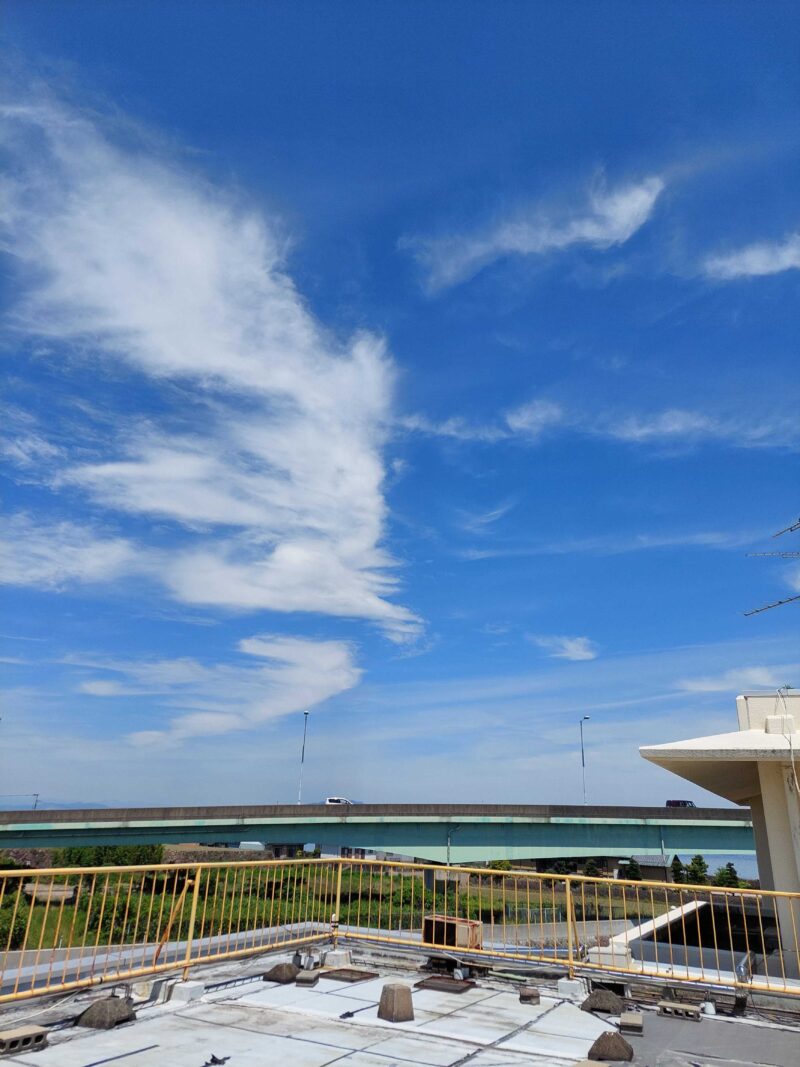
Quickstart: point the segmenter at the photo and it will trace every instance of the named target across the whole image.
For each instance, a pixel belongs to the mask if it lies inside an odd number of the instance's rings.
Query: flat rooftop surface
[[[412,984],[424,975],[368,961],[380,978],[350,985],[324,977],[311,989],[262,982],[259,974],[231,987],[206,992],[197,1000],[140,1008],[137,1021],[107,1032],[73,1028],[52,1032],[48,1049],[4,1059],[5,1063],[29,1067],[204,1067],[223,1060],[229,1067],[266,1067],[271,1064],[298,1067],[414,1067],[524,1067],[529,1064],[569,1067],[585,1059],[592,1043],[602,1031],[614,1029],[614,1020],[597,1018],[544,988],[539,1006],[522,1005],[512,985],[488,978],[473,989],[459,994],[413,989],[414,1021],[395,1025],[376,1018],[381,989],[388,980]],[[656,1016],[654,1012],[645,1012],[644,1037],[628,1037],[635,1050],[634,1063],[651,1067],[789,1067],[800,1063],[800,1031],[742,1019],[703,1018],[700,1023]]]

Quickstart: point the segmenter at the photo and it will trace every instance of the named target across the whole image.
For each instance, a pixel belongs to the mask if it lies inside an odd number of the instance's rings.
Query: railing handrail
[[[350,857],[288,857],[269,859],[218,861],[181,861],[173,863],[122,865],[109,865],[8,869],[0,869],[0,877],[24,877],[37,880],[41,876],[64,876],[86,874],[117,873],[172,872],[183,870],[278,867],[289,865],[335,864],[358,865],[415,870],[430,870],[442,874],[446,872],[472,874],[480,876],[543,879],[575,883],[586,882],[618,885],[655,887],[673,890],[694,890],[736,894],[751,893],[759,896],[800,898],[800,893],[762,889],[757,887],[737,887],[719,886],[711,882],[691,883],[638,879],[614,878],[602,875],[594,876],[529,870],[525,868],[497,869],[487,866],[477,867],[449,864]]]
[[[61,866],[0,871],[0,1002],[172,970],[187,974],[192,966],[279,948],[347,938],[426,950],[448,948],[485,958],[557,963],[572,973],[605,971],[680,982],[751,988],[800,996],[799,952],[800,894],[754,888],[627,879],[483,866],[444,865],[403,860],[308,856],[128,865]]]

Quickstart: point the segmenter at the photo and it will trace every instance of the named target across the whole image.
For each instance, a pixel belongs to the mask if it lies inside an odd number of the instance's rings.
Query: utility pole
[[[586,782],[585,767],[585,755],[583,729],[583,723],[591,718],[585,714],[579,721],[580,732],[581,750],[582,784],[583,790],[583,803],[585,807],[587,804]]]
[[[307,709],[304,713],[304,722],[303,739],[301,751],[301,755],[299,775],[298,800],[297,802],[300,806],[302,799],[302,788],[304,761],[306,742],[309,712]]]

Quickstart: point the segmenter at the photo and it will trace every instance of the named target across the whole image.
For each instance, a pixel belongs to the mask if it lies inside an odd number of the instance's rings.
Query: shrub
[[[714,875],[713,884],[717,886],[735,888],[739,887],[741,883],[738,873],[733,863],[729,862],[725,866],[718,868]]]
[[[642,880],[642,874],[640,866],[635,858],[631,858],[627,864],[625,869],[624,876],[627,880],[639,881]]]
[[[20,904],[15,915],[13,906],[0,908],[0,950],[13,950],[21,948],[23,944],[29,915],[29,908],[24,904]]]
[[[160,844],[155,845],[89,846],[78,846],[59,849],[54,852],[53,866],[75,867],[150,865],[164,863],[164,846]]]
[[[699,854],[694,856],[689,864],[686,868],[686,882],[690,884],[701,885],[707,884],[708,866],[702,855]]]

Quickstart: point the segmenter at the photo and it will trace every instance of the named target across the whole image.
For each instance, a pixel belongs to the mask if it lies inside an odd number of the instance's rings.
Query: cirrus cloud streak
[[[391,419],[393,364],[380,337],[364,332],[343,340],[324,329],[305,304],[285,268],[285,244],[273,223],[192,174],[185,166],[102,121],[49,103],[5,108],[11,164],[6,185],[5,243],[17,265],[20,290],[12,321],[20,337],[49,346],[78,377],[97,365],[102,375],[159,392],[159,409],[120,410],[97,459],[87,463],[83,451],[24,446],[25,465],[47,467],[51,489],[81,494],[122,521],[135,516],[138,526],[167,522],[170,543],[151,544],[140,532],[137,550],[164,587],[182,602],[241,610],[305,611],[368,619],[400,642],[416,635],[421,624],[412,612],[388,599],[396,590],[396,563],[382,545],[388,516],[383,494],[385,429]],[[75,528],[42,521],[38,542],[55,533],[51,555],[66,547],[65,565],[33,568],[26,584],[58,584],[72,570],[81,581],[89,570],[75,547]],[[93,581],[125,569],[127,548],[118,542],[115,557],[93,572]],[[191,433],[174,429],[193,410]]]
[[[470,233],[431,238],[406,238],[400,245],[412,252],[426,273],[426,284],[430,292],[436,292],[466,281],[488,265],[509,255],[540,256],[580,245],[602,250],[626,243],[648,220],[665,185],[659,176],[651,176],[609,189],[604,182],[596,182],[584,204],[558,209],[537,206],[499,220],[487,228]]]
[[[321,641],[266,634],[240,640],[238,651],[257,660],[256,666],[229,663],[205,664],[195,659],[124,661],[98,661],[95,666],[103,669],[104,677],[92,677],[79,684],[80,692],[99,698],[156,696],[169,717],[166,728],[137,731],[128,736],[131,743],[139,746],[181,742],[193,737],[253,729],[267,721],[313,707],[357,685],[361,676],[349,645],[341,641]]]
[[[800,269],[800,232],[791,234],[781,241],[769,242],[757,242],[732,252],[708,257],[704,265],[705,272],[709,277],[725,280],[771,275],[794,269]]]

